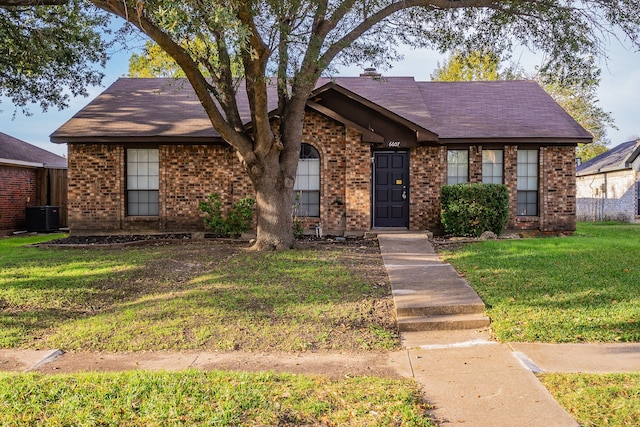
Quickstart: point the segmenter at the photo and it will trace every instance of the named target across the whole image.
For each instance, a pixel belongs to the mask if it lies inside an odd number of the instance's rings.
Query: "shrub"
[[[222,211],[222,204],[219,194],[215,193],[209,196],[206,201],[200,202],[198,209],[206,214],[203,219],[206,226],[215,234],[221,236],[238,237],[244,232],[248,230],[251,226],[253,218],[255,199],[248,197],[244,197],[232,206],[225,217]]]
[[[499,184],[458,184],[442,186],[441,195],[441,219],[446,233],[458,236],[478,236],[485,231],[491,231],[500,235],[507,223],[509,216],[509,194],[506,186]]]

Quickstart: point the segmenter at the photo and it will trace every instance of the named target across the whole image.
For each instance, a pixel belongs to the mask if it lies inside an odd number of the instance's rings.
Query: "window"
[[[127,215],[132,216],[159,216],[159,149],[127,149]]]
[[[503,184],[503,150],[482,150],[482,179],[483,183],[494,184]]]
[[[518,150],[517,155],[517,208],[519,216],[538,216],[538,150]]]
[[[320,217],[320,157],[318,152],[312,145],[302,143],[294,188],[294,194],[295,198],[294,203],[297,215],[301,216],[316,217]]]
[[[468,182],[468,150],[449,150],[447,156],[447,183],[449,185]]]

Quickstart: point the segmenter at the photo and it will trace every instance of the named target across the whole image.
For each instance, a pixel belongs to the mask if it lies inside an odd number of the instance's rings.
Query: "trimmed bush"
[[[443,224],[445,233],[457,236],[472,236],[477,237],[485,231],[491,231],[500,236],[507,223],[509,216],[509,195],[507,187],[501,184],[478,184],[463,184],[447,185],[441,188],[441,220]]]

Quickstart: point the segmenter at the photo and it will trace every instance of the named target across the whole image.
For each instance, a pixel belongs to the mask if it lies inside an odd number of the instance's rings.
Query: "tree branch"
[[[66,4],[70,0],[0,0],[0,7],[19,7],[42,6],[51,6],[62,5]]]
[[[501,1],[495,0],[402,0],[394,2],[363,20],[360,24],[347,34],[327,48],[326,52],[318,59],[323,63],[329,64],[344,48],[350,45],[367,31],[393,14],[400,11],[416,7],[429,7],[437,9],[487,8],[500,5]]]
[[[248,46],[242,50],[242,55],[245,72],[246,90],[250,106],[254,135],[254,154],[259,157],[266,157],[273,147],[274,137],[268,115],[267,80],[265,76],[266,66],[270,56],[270,50],[262,39],[255,23],[250,2],[246,2],[237,11],[237,16],[241,23],[249,29]]]
[[[252,142],[243,133],[231,127],[222,115],[218,107],[209,93],[208,83],[202,74],[197,64],[185,50],[144,15],[144,10],[129,14],[126,4],[119,0],[90,0],[93,4],[102,9],[119,16],[127,20],[156,42],[159,46],[169,54],[183,70],[214,127],[229,144],[236,148],[247,162],[251,162],[253,158],[252,151]]]

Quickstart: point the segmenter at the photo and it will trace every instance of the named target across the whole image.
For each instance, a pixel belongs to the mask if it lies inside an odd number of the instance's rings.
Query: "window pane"
[[[320,180],[319,175],[312,175],[308,177],[308,189],[311,190],[319,190],[320,186]]]
[[[538,215],[538,183],[539,179],[538,172],[538,150],[518,150],[517,183],[518,199],[518,215],[534,216]]]
[[[298,175],[300,176],[305,175],[305,176],[309,174],[309,162],[305,160],[299,160],[298,165]]]
[[[320,164],[319,159],[313,159],[311,160],[307,160],[306,162],[308,165],[308,171],[309,175],[315,176],[319,177],[320,173]]]
[[[159,149],[127,149],[127,156],[127,195],[128,199],[127,206],[127,214],[131,216],[142,215],[158,215],[159,211]]]
[[[159,150],[155,149],[151,150],[146,150],[148,154],[148,162],[151,163],[159,163]]]
[[[482,150],[482,157],[483,164],[482,169],[482,179],[484,183],[490,183],[501,184],[503,181],[503,150]]]
[[[447,183],[449,185],[468,182],[468,150],[449,150],[447,153]]]
[[[320,164],[319,153],[312,145],[302,143],[301,147],[300,156],[296,178],[294,185],[295,192],[293,201],[295,212],[298,216],[306,216],[319,217],[320,213]]]

